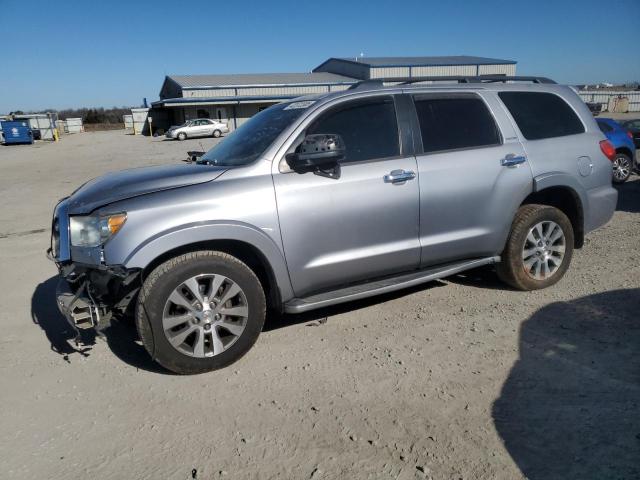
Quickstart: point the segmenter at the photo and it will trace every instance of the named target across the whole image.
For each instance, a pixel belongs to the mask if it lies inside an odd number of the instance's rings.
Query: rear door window
[[[341,136],[345,144],[346,152],[345,158],[342,162],[354,162],[400,156],[399,134],[394,102],[392,96],[385,96],[372,99],[351,101],[339,106],[324,114],[307,130],[307,134],[337,134]]]
[[[559,96],[551,93],[541,92],[519,92],[505,91],[498,94],[517,124],[523,136],[528,140],[535,140],[579,134],[585,132],[584,126],[572,108]]]
[[[418,95],[414,97],[414,101],[419,122],[424,152],[427,153],[459,149],[475,148],[501,144],[501,138],[498,128],[492,115],[482,99],[475,95],[460,94],[451,96]]]

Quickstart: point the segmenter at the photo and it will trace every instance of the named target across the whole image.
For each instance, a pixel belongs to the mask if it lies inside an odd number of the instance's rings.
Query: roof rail
[[[530,76],[517,76],[495,75],[481,75],[477,76],[469,76],[427,77],[391,78],[385,78],[384,81],[389,82],[393,82],[397,81],[403,84],[408,84],[426,81],[456,81],[459,83],[487,83],[515,81],[530,82],[540,84],[556,84],[556,82],[546,77]]]
[[[363,88],[368,87],[382,87],[384,86],[383,79],[369,79],[367,80],[362,80],[355,83],[349,86],[348,90],[354,90]]]
[[[385,82],[390,83],[396,83],[402,85],[406,85],[428,81],[434,82],[439,81],[445,81],[461,83],[489,83],[515,81],[528,82],[539,84],[556,84],[556,82],[546,77],[530,76],[483,75],[477,76],[435,76],[413,77],[387,77],[376,79],[363,80],[351,85],[347,90],[352,90],[370,87],[382,87]]]

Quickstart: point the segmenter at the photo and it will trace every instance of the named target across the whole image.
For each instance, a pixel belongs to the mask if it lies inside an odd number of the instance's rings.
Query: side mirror
[[[345,158],[345,148],[344,143],[340,135],[334,134],[312,134],[306,136],[295,152],[286,155],[286,161],[290,168],[298,173],[313,172],[319,175],[327,176],[333,178],[339,178],[339,169],[338,162]]]

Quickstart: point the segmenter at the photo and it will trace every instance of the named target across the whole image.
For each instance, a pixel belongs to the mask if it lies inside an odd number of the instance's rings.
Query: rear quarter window
[[[566,136],[585,132],[584,126],[572,108],[560,97],[552,93],[540,92],[499,92],[498,95],[509,111],[516,122],[523,136],[528,140],[534,140]]]

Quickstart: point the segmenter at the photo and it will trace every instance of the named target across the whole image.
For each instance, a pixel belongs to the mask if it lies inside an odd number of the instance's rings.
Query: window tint
[[[400,155],[398,129],[394,104],[391,96],[372,100],[350,102],[324,115],[307,130],[307,134],[340,134],[346,146],[346,154],[344,162],[360,161],[397,156]]]
[[[499,92],[499,96],[510,112],[517,124],[524,137],[529,140],[535,140],[584,133],[584,126],[569,105],[561,98],[554,94],[538,92]]]
[[[288,102],[275,105],[255,115],[245,122],[223,141],[218,143],[201,158],[201,162],[214,165],[229,166],[246,165],[258,159],[283,131],[287,128],[304,112],[306,108],[291,108],[292,103]]]
[[[612,131],[613,129],[611,126],[606,123],[602,121],[597,121],[597,123],[600,129],[603,133],[607,133]]]
[[[483,101],[475,96],[443,97],[426,97],[417,96],[414,100],[420,125],[424,153],[439,151],[500,144],[500,136],[494,120]]]

